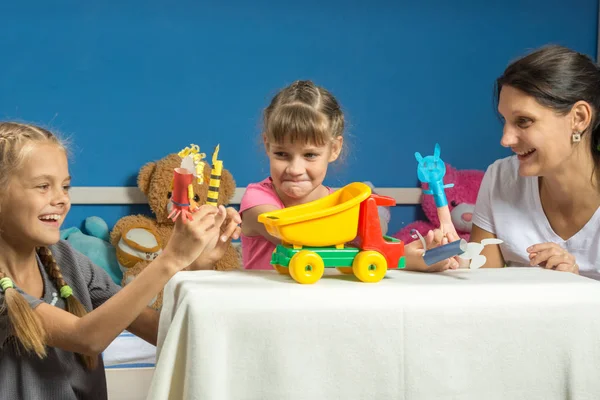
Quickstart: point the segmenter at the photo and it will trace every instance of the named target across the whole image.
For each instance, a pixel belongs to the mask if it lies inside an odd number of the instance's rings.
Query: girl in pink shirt
[[[337,160],[343,148],[344,116],[338,102],[330,92],[323,88],[315,85],[310,81],[297,81],[278,93],[264,112],[264,123],[263,140],[270,164],[270,176],[262,181],[248,186],[240,204],[240,213],[242,217],[242,232],[241,237],[243,262],[246,269],[273,269],[270,263],[272,253],[280,240],[268,234],[263,224],[258,222],[258,215],[263,213],[310,202],[325,197],[331,193],[331,189],[323,185],[329,164]],[[423,251],[418,240],[405,247],[407,262],[407,269],[432,270],[446,269],[455,264],[456,260],[446,260],[427,268],[422,259]],[[426,236],[432,247],[445,241],[441,232],[431,232]]]

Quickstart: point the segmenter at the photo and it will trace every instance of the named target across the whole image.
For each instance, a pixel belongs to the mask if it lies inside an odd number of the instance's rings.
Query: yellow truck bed
[[[303,246],[320,247],[338,245],[342,245],[354,239],[357,234],[360,204],[371,195],[371,189],[365,184],[356,181],[327,196],[318,200],[304,204],[270,212],[259,215],[258,221],[264,224],[269,234],[279,238],[285,243],[297,246]]]

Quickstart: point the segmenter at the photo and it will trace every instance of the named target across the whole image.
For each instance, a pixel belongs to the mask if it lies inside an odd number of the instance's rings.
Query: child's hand
[[[444,244],[456,241],[461,239],[452,223],[448,225],[442,224],[439,229],[442,230],[446,239],[447,239]],[[464,268],[469,268],[471,260],[464,259],[457,256],[452,258],[456,261],[456,266],[452,265],[449,269]]]
[[[437,209],[438,216],[440,223],[440,229],[444,235],[448,238],[449,242],[454,242],[452,241],[461,240],[459,236],[452,221],[450,211],[448,206],[444,206]]]
[[[447,238],[448,242],[452,242],[461,239],[452,223],[448,224],[441,224],[440,229],[444,234],[445,237]]]
[[[216,224],[219,228],[221,233],[219,237],[208,244],[203,252],[189,267],[190,270],[213,269],[215,263],[223,257],[231,240],[239,238],[241,231],[240,222],[241,224],[241,218],[237,211],[230,207],[226,209],[222,206],[219,206],[220,211],[215,220]]]
[[[208,246],[214,247],[220,235],[220,225],[224,219],[225,209],[207,205],[203,205],[192,214],[193,220],[185,222],[180,218],[176,219],[174,230],[162,255],[172,261],[177,270],[180,270],[187,267],[203,253]],[[223,216],[219,216],[222,212]]]
[[[405,246],[405,254],[407,258],[406,270],[425,272],[437,272],[449,269],[454,269],[458,268],[458,262],[453,258],[444,260],[430,266],[426,265],[423,259],[424,250],[420,240],[416,240]],[[428,250],[448,243],[448,239],[440,229],[437,229],[433,231],[429,231],[424,237],[426,244]]]
[[[579,274],[579,269],[575,257],[557,244],[549,242],[534,245],[529,247],[526,251],[529,253],[530,265],[534,266],[538,265],[547,269],[554,269],[558,271],[573,272],[571,273]]]

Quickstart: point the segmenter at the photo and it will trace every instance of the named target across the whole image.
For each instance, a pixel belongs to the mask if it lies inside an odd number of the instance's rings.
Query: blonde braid
[[[45,247],[38,248],[38,254],[48,274],[54,281],[60,292],[60,296],[65,299],[67,307],[67,311],[79,317],[82,317],[88,313],[80,301],[73,295],[72,290],[65,281],[58,265],[49,248]],[[89,369],[95,369],[97,365],[97,357],[79,354],[85,366]]]
[[[46,333],[39,317],[31,307],[21,293],[16,290],[12,281],[1,269],[0,272],[0,288],[4,293],[4,304],[0,307],[2,312],[6,309],[10,325],[16,338],[28,352],[33,352],[40,358],[44,358],[46,354],[45,344],[46,340]]]
[[[16,156],[13,151],[15,138],[17,140],[17,136],[14,131],[9,130],[7,131],[2,129],[6,128],[5,123],[0,123],[0,153],[3,164],[10,163]],[[4,180],[8,179],[6,177]]]

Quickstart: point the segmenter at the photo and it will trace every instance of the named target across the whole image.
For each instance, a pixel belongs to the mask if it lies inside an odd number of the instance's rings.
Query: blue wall
[[[441,144],[444,160],[457,167],[483,169],[494,160],[509,154],[499,144],[501,129],[492,107],[492,83],[509,61],[530,49],[550,42],[563,44],[590,55],[596,56],[597,0],[579,0],[576,7],[564,0],[506,0],[496,6],[480,1],[425,0],[419,3],[404,1],[289,1],[171,2],[151,0],[143,2],[45,2],[40,0],[1,5],[0,118],[33,121],[72,137],[74,143],[71,170],[76,186],[111,186],[134,185],[137,171],[145,162],[160,158],[193,142],[208,152],[219,142],[225,167],[232,171],[239,187],[265,177],[269,168],[259,145],[260,112],[277,90],[298,78],[312,79],[335,93],[348,115],[350,153],[344,164],[328,177],[328,184],[338,186],[352,180],[370,180],[377,186],[417,186],[413,151],[430,152],[436,140]],[[144,206],[75,206],[65,226],[78,225],[86,215],[101,215],[112,225],[123,214],[145,210]],[[416,206],[395,209],[391,231],[414,219]]]

